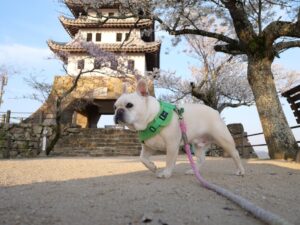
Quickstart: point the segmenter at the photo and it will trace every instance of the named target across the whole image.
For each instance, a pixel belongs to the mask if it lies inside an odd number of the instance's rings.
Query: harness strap
[[[175,105],[168,103],[160,101],[160,110],[156,117],[150,122],[145,130],[141,131],[138,132],[139,139],[142,143],[143,142],[148,139],[149,139],[159,133],[163,127],[167,126],[171,121],[173,115],[173,111],[175,111],[176,107]]]

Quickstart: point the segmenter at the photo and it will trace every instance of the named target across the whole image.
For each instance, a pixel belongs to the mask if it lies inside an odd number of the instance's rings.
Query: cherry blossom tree
[[[88,0],[84,2],[89,4],[90,7],[120,3],[120,11],[119,18],[137,17],[141,19],[151,19],[155,20],[161,29],[176,37],[189,34],[213,38],[217,41],[214,47],[216,51],[225,53],[234,56],[244,55],[247,59],[248,64],[247,73],[247,78],[253,93],[256,104],[271,158],[291,157],[295,159],[298,151],[298,145],[288,124],[280,103],[272,73],[271,66],[275,58],[279,56],[283,51],[300,46],[300,12],[298,0],[291,1],[283,0],[274,1],[266,0],[184,0],[180,1],[174,0],[168,1],[128,0],[112,1]],[[207,18],[211,19],[211,25],[215,24],[219,24],[225,27],[233,28],[234,33],[228,32],[211,32],[202,22],[203,20],[207,21]]]

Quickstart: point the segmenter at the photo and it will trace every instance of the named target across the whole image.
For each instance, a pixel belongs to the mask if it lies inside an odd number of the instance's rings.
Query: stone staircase
[[[141,149],[141,145],[138,140],[137,133],[129,130],[124,129],[108,128],[103,129],[95,128],[86,129],[80,128],[67,128],[63,133],[62,137],[55,146],[50,155],[63,156],[134,156],[139,155]]]

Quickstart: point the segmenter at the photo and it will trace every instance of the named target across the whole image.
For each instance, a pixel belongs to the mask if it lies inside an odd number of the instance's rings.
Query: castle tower
[[[69,18],[62,16],[59,18],[61,23],[72,39],[66,43],[62,43],[49,40],[48,43],[49,48],[63,60],[66,65],[67,75],[55,77],[53,88],[57,93],[70,87],[75,77],[81,71],[86,72],[80,79],[77,87],[68,98],[63,107],[63,112],[62,123],[74,123],[74,115],[75,115],[77,123],[83,127],[96,127],[99,119],[101,115],[113,114],[113,105],[115,101],[120,95],[122,91],[122,84],[123,80],[114,75],[118,72],[118,68],[119,64],[112,65],[108,68],[103,66],[88,53],[87,49],[78,44],[78,39],[87,43],[92,43],[104,51],[113,53],[126,60],[122,63],[128,68],[128,76],[132,76],[132,71],[136,71],[140,75],[144,76],[147,71],[153,71],[154,68],[159,68],[159,64],[160,42],[155,41],[154,30],[154,23],[152,20],[144,19],[139,20],[135,18],[118,19],[119,11],[117,5],[109,5],[96,8],[89,4],[83,1],[69,0],[65,0],[66,5],[75,18]],[[46,122],[53,120],[50,112],[54,110],[53,101],[54,97],[50,95],[48,101],[37,111],[44,114]],[[37,112],[31,118],[39,116]]]

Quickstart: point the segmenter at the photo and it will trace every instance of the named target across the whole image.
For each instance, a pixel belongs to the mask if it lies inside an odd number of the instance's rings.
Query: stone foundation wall
[[[135,156],[140,154],[141,146],[138,140],[137,133],[126,129],[112,127],[104,129],[93,128],[87,129],[64,126],[62,132],[62,136],[50,154],[54,156]],[[54,136],[54,126],[50,126],[34,124],[23,123],[19,124],[14,124],[6,125],[0,124],[0,158],[33,157],[39,156],[42,151],[42,141],[44,134],[46,136],[48,144]],[[250,144],[246,138],[237,137],[239,138],[235,138],[237,148],[241,157],[245,158],[256,157],[253,148],[242,147]],[[231,133],[235,137],[245,133],[241,124],[232,124],[228,126]],[[226,157],[229,156],[216,146],[212,146],[211,150],[207,154],[211,156],[222,156]],[[43,133],[47,130],[47,134]]]
[[[132,156],[139,155],[141,148],[141,146],[138,140],[137,133],[132,131],[118,128],[98,129],[88,129],[69,127],[64,126],[62,131],[62,135],[59,141],[58,141],[50,155],[61,156],[119,156],[123,155]],[[42,152],[42,145],[43,137],[46,136],[48,145],[55,135],[54,130],[54,126],[48,126],[36,124],[20,123],[22,124],[0,124],[0,158],[38,157]]]
[[[35,157],[40,154],[42,147],[42,140],[44,131],[47,130],[47,134],[45,134],[48,140],[49,139],[53,138],[53,132],[54,126],[45,126],[37,124],[31,124],[21,123],[19,124],[0,124],[0,158],[5,158],[28,157]]]

